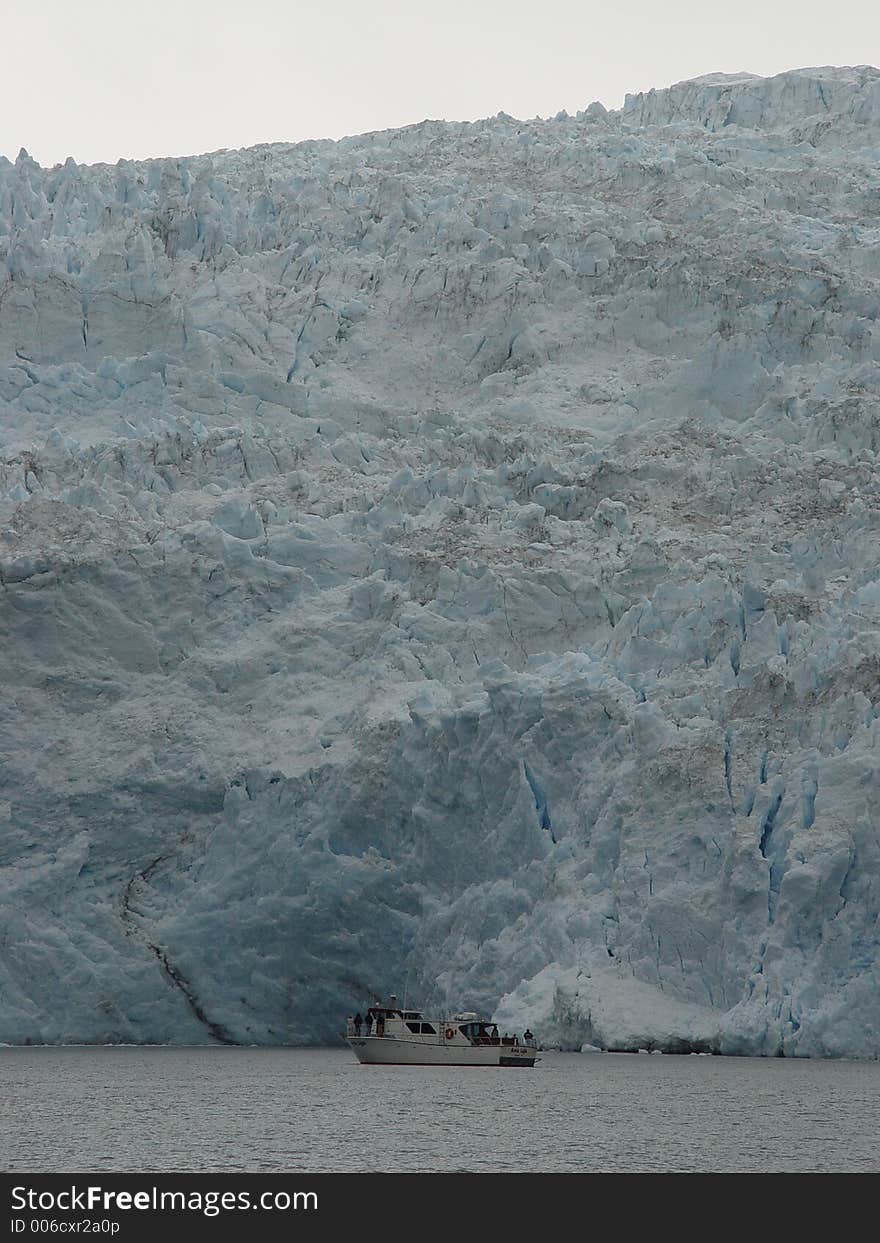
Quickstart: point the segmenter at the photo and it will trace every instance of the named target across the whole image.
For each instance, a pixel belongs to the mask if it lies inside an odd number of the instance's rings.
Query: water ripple
[[[610,1055],[547,1054],[533,1072],[492,1068],[360,1067],[346,1050],[70,1048],[0,1050],[0,1083],[10,1119],[0,1135],[0,1167],[7,1171],[422,1171],[877,1171],[880,1167],[880,1066],[876,1063]]]

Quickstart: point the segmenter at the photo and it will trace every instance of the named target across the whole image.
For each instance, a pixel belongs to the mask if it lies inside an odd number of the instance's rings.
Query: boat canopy
[[[421,1020],[422,1016],[421,1012],[400,1009],[395,1007],[379,1006],[370,1006],[367,1011],[368,1018],[374,1020],[396,1017],[406,1020]]]

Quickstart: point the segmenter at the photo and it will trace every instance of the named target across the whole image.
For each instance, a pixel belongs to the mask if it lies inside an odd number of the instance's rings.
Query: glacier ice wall
[[[880,1045],[878,740],[880,704],[880,172],[880,71],[867,68],[804,70],[770,79],[717,75],[550,120],[425,124],[356,138],[88,168],[0,160],[0,622],[4,663],[0,757],[0,1041],[310,1042],[337,1039],[341,1017],[373,993],[404,992],[430,1006],[474,1006],[569,1047],[707,1049],[756,1054],[876,1056]]]

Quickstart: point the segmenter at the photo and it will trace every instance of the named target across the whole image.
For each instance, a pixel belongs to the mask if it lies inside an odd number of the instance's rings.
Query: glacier
[[[0,620],[4,666],[0,743],[0,1042],[305,1043],[337,1041],[345,1013],[391,990],[429,1008],[475,1008],[559,1046],[873,1059],[880,1049],[880,472],[880,70],[866,66],[707,77],[548,119],[434,122],[351,138],[92,167],[0,158]]]

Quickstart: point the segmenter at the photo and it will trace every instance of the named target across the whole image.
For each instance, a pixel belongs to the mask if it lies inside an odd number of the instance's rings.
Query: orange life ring
[[[445,1039],[449,1040],[453,1039],[454,1035],[454,1031],[451,1027],[447,1027],[445,1031]]]

